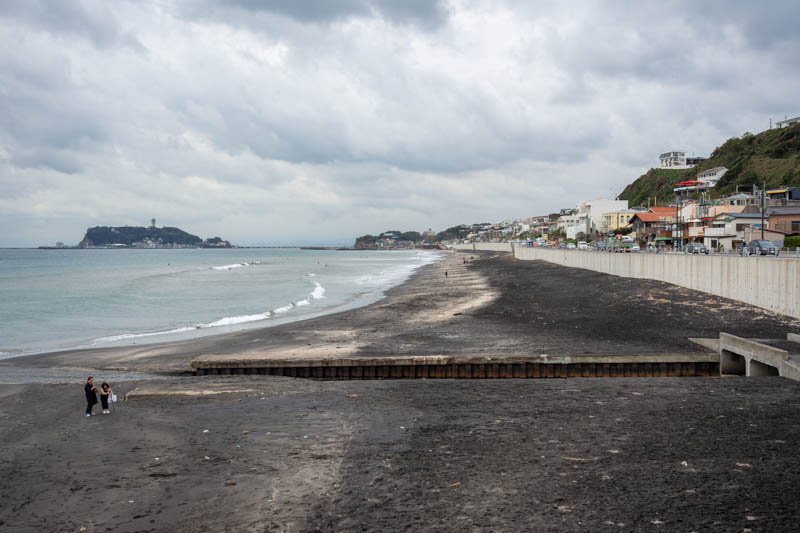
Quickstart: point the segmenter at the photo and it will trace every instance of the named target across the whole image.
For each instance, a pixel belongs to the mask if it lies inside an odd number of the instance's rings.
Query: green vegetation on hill
[[[368,235],[357,237],[355,242],[354,247],[358,249],[369,249],[377,247],[376,241],[380,239],[389,239],[395,241],[409,241],[415,244],[422,242],[424,237],[418,232],[414,231],[402,232],[394,230],[384,232],[378,236]]]
[[[148,241],[162,245],[203,246],[203,240],[176,227],[135,227],[131,226],[115,227],[98,226],[89,228],[79,246],[84,247],[91,246],[100,247],[116,245],[130,246]],[[216,237],[207,241],[207,245],[220,246],[228,243]]]
[[[713,198],[732,193],[738,188],[742,190],[751,189],[753,185],[761,186],[765,182],[768,189],[780,186],[800,186],[800,123],[787,128],[767,130],[756,135],[747,133],[739,138],[731,138],[712,152],[711,157],[696,167],[684,170],[660,169],[652,169],[627,186],[618,197],[628,201],[630,206],[647,205],[648,198],[657,198],[659,205],[671,203],[675,198],[674,186],[681,181],[694,179],[699,172],[717,167],[726,167],[728,171],[710,193]]]

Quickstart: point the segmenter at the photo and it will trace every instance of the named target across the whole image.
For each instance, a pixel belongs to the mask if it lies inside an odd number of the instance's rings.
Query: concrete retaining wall
[[[620,276],[658,280],[743,302],[800,319],[800,261],[793,258],[744,257],[717,255],[705,256],[674,254],[627,253],[623,254],[576,250],[515,247],[515,257],[522,260],[542,260],[565,266],[587,269]]]
[[[471,243],[469,244],[461,244],[453,245],[452,248],[459,250],[486,251],[513,252],[511,243]]]

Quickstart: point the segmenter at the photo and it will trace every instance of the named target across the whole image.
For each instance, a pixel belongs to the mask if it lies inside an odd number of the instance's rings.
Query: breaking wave
[[[211,269],[216,270],[230,270],[238,268],[246,267],[251,265],[251,263],[244,262],[246,263],[238,263],[220,266],[215,266],[211,267]]]

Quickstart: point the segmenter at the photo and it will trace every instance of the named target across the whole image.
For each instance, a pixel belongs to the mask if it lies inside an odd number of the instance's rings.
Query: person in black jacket
[[[86,415],[88,417],[93,415],[92,410],[94,405],[98,403],[96,392],[96,388],[93,382],[93,377],[89,376],[84,388],[87,402]]]

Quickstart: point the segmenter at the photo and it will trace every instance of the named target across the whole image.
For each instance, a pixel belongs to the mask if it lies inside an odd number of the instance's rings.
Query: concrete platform
[[[405,356],[370,358],[360,357],[332,359],[280,358],[254,354],[242,355],[204,356],[193,360],[191,364],[197,375],[227,375],[248,374],[333,379],[470,378],[490,379],[495,378],[559,378],[582,377],[649,377],[712,376],[719,375],[719,353],[690,353],[684,354],[617,355],[504,355],[487,357],[438,355],[409,357]]]
[[[800,346],[796,350],[790,333],[787,341],[777,340],[758,340],[746,339],[726,333],[720,333],[719,345],[720,363],[720,373],[731,375],[760,376],[780,376],[795,380],[800,382]]]

